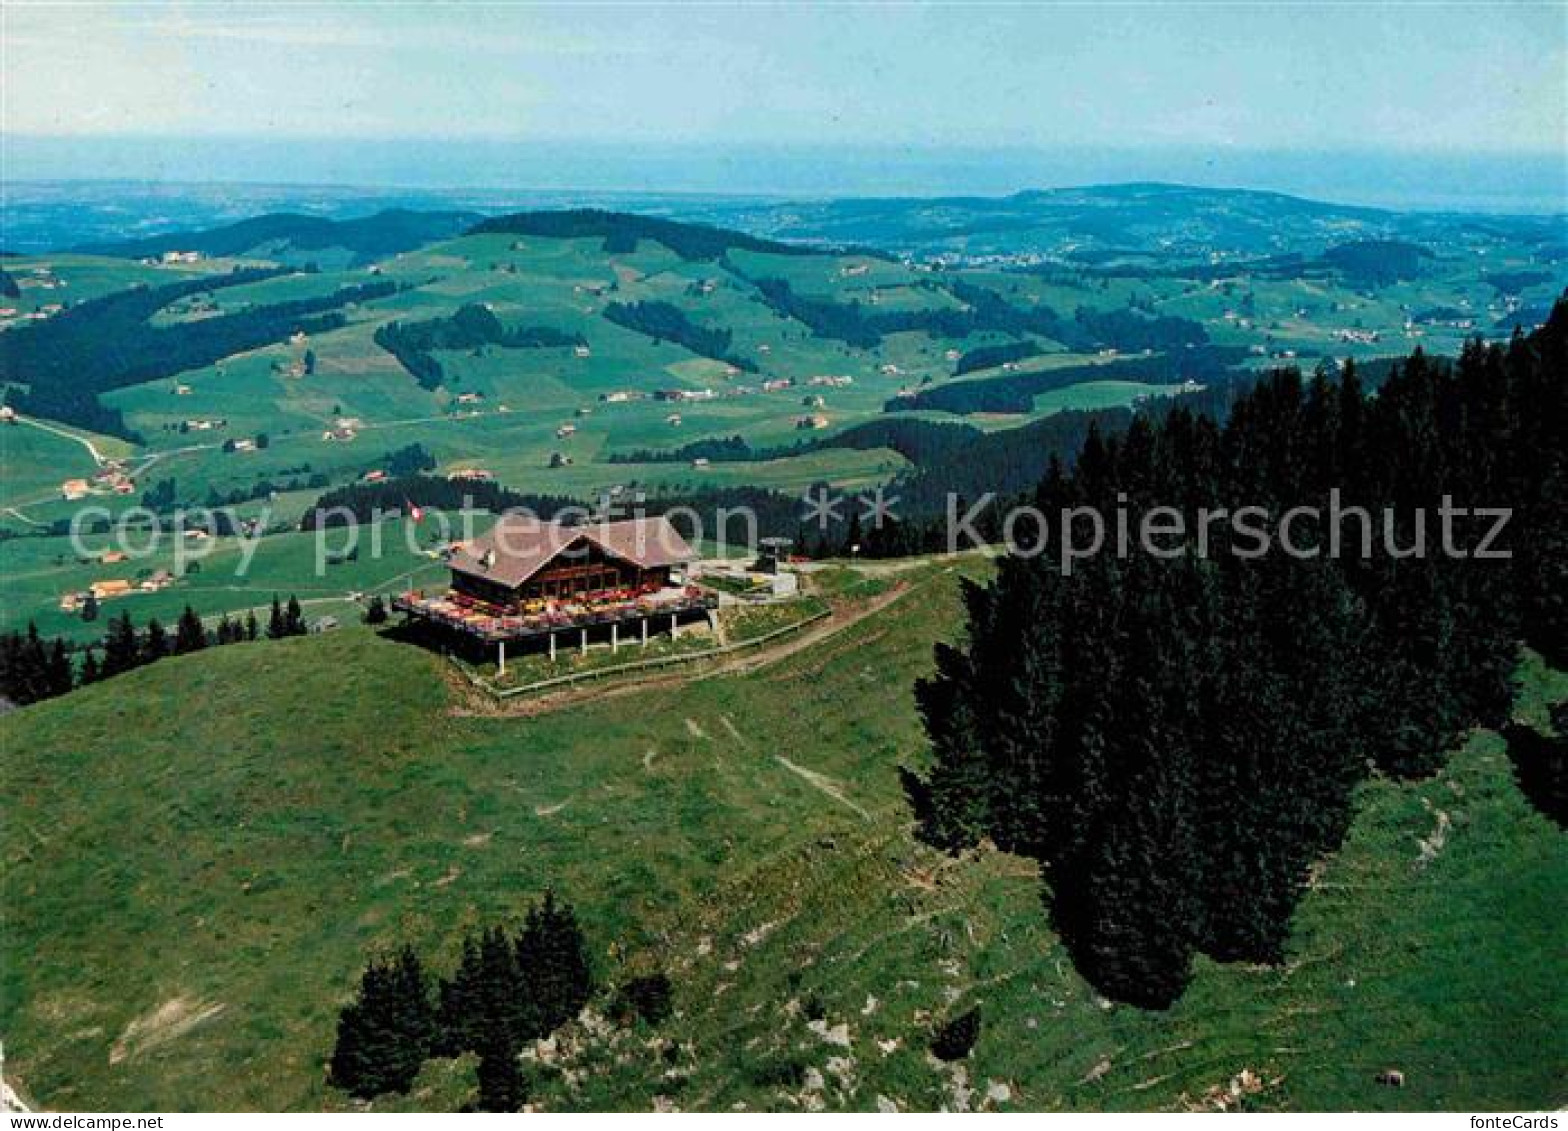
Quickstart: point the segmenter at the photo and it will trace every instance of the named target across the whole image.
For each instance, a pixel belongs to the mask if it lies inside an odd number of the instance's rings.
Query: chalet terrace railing
[[[583,683],[633,676],[718,658],[745,651],[754,651],[833,616],[832,609],[822,609],[795,621],[753,638],[692,652],[640,660],[546,678],[518,686],[502,688],[485,679],[466,664],[455,662],[458,668],[474,686],[500,700],[504,700],[548,690],[557,690]]]
[[[488,643],[539,637],[554,632],[636,622],[650,617],[716,609],[720,603],[717,595],[690,587],[680,595],[659,599],[647,597],[620,603],[555,610],[532,614],[511,614],[495,612],[476,604],[466,608],[446,597],[426,597],[418,590],[394,597],[391,603],[394,610],[415,618],[432,622]]]

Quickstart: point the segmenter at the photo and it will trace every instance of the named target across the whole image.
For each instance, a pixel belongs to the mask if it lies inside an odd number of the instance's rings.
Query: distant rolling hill
[[[335,265],[356,266],[460,234],[482,218],[479,214],[465,211],[418,211],[394,209],[355,219],[338,220],[293,213],[268,214],[207,230],[177,232],[129,241],[94,244],[78,249],[84,252],[122,258],[155,258],[172,251],[195,251],[204,256],[256,258],[297,265],[329,258]]]
[[[773,238],[861,243],[891,250],[993,255],[1032,253],[1065,256],[1089,263],[1127,256],[1196,257],[1216,252],[1257,257],[1290,251],[1313,256],[1337,244],[1384,239],[1435,241],[1474,229],[1561,248],[1561,218],[1472,216],[1400,212],[1315,201],[1272,192],[1206,188],[1160,183],[1132,183],[1027,191],[1004,197],[854,199],[763,206],[730,215],[728,221]]]

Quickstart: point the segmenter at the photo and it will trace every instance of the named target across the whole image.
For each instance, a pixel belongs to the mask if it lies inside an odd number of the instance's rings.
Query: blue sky
[[[174,138],[194,152],[205,139],[417,139],[425,153],[442,140],[469,148],[563,144],[679,149],[784,148],[1065,152],[1084,149],[1307,153],[1328,150],[1423,155],[1486,152],[1562,159],[1568,114],[1568,9],[1561,4],[992,4],[596,5],[285,3],[35,5],[8,1],[4,9],[5,130],[21,177],[38,154],[50,155],[39,171],[92,173],[99,139],[144,139],[143,154]]]

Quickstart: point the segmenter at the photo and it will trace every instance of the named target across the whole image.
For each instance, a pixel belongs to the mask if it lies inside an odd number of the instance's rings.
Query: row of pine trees
[[[954,851],[986,839],[1040,861],[1048,914],[1081,973],[1109,998],[1160,1008],[1181,996],[1197,953],[1223,961],[1280,962],[1312,863],[1339,846],[1351,818],[1353,788],[1373,770],[1398,778],[1427,776],[1468,729],[1506,719],[1521,640],[1561,667],[1568,657],[1568,305],[1559,305],[1546,327],[1504,345],[1471,344],[1452,365],[1414,354],[1371,396],[1350,364],[1305,380],[1292,371],[1270,376],[1234,404],[1224,425],[1178,410],[1156,423],[1142,418],[1116,439],[1091,435],[1071,470],[1054,464],[1034,500],[1048,517],[1081,505],[1138,517],[1159,504],[1181,509],[1263,506],[1275,519],[1297,503],[1327,508],[1330,491],[1373,515],[1373,554],[1361,559],[1357,519],[1342,527],[1355,549],[1341,557],[1236,556],[1228,525],[1215,527],[1208,557],[1100,554],[1064,574],[1055,553],[1005,558],[993,583],[966,588],[967,642],[936,649],[937,673],[916,689],[935,759],[927,776],[904,775],[922,838]],[[1436,511],[1445,493],[1460,507],[1511,507],[1514,515],[1497,547],[1513,554],[1507,561],[1449,557],[1439,550]],[[1397,508],[1390,544],[1402,554],[1417,542],[1416,509],[1428,509],[1425,555],[1396,556],[1385,543],[1382,507]],[[1455,543],[1473,548],[1492,520],[1458,519]],[[1327,546],[1328,522],[1296,524],[1295,544]]]
[[[297,599],[291,595],[284,605],[274,596],[264,630],[252,611],[238,620],[225,614],[210,631],[190,605],[185,606],[171,633],[156,617],[149,620],[144,629],[138,629],[127,610],[109,620],[101,644],[80,649],[80,654],[63,638],[43,639],[32,621],[25,632],[13,631],[0,636],[0,696],[19,706],[48,699],[172,656],[192,653],[212,646],[304,635],[309,631]]]
[[[405,946],[395,958],[373,960],[363,974],[356,999],[342,1009],[328,1072],[331,1083],[357,1097],[368,1099],[387,1092],[407,1093],[427,1058],[476,1054],[480,1109],[488,1111],[516,1111],[528,1098],[518,1053],[529,1042],[543,1038],[580,1013],[595,989],[586,942],[571,906],[546,893],[543,902],[530,908],[520,930],[514,935],[497,926],[465,938],[457,970],[433,986],[413,948]]]

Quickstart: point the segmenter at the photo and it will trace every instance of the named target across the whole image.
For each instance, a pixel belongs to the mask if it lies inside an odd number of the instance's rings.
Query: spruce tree
[[[1551,712],[1554,735],[1545,735],[1520,722],[1511,722],[1502,730],[1520,789],[1539,812],[1553,821],[1562,829],[1568,829],[1568,701],[1554,706]]]
[[[480,939],[469,933],[464,938],[460,963],[451,976],[440,981],[438,992],[437,1018],[433,1052],[437,1056],[452,1057],[477,1048],[486,1006]]]
[[[148,623],[141,640],[141,663],[155,663],[169,654],[169,640],[166,632],[157,618],[151,618]]]
[[[364,972],[356,999],[340,1012],[336,1044],[330,1061],[329,1078],[333,1085],[361,1098],[372,1098],[385,1092],[406,1093],[416,1078],[430,1047],[433,1019],[422,969],[412,951],[406,947],[396,960],[373,960]]]
[[[303,616],[301,607],[296,597],[292,593],[288,600],[284,617],[285,635],[294,636],[306,635],[308,630]]]
[[[72,690],[75,683],[72,664],[63,639],[56,638],[50,648],[46,674],[47,695],[52,697],[66,694]]]
[[[486,1036],[479,1047],[476,1074],[478,1089],[477,1108],[484,1112],[517,1112],[527,1101],[527,1090],[519,1060],[517,1044],[508,1033],[493,1033]]]
[[[530,908],[516,946],[516,959],[525,1005],[523,1037],[542,1037],[578,1015],[592,994],[593,982],[586,944],[570,904],[558,903],[552,890],[547,890],[541,905]]]
[[[133,669],[141,662],[142,657],[137,634],[128,611],[110,619],[104,642],[104,654],[102,673],[105,677],[112,677]]]
[[[502,928],[496,925],[486,932],[480,942],[479,975],[475,990],[480,1006],[470,1028],[470,1048],[476,1050],[487,1040],[499,1040],[503,1034],[518,1043],[546,1035],[536,1029],[533,1022],[534,1013],[526,999],[517,964],[515,946]]]
[[[188,654],[207,647],[207,635],[206,630],[200,618],[189,605],[185,605],[177,624],[173,648],[175,654]]]
[[[278,640],[288,635],[288,627],[282,607],[277,596],[273,596],[266,631],[266,635],[269,640]]]

